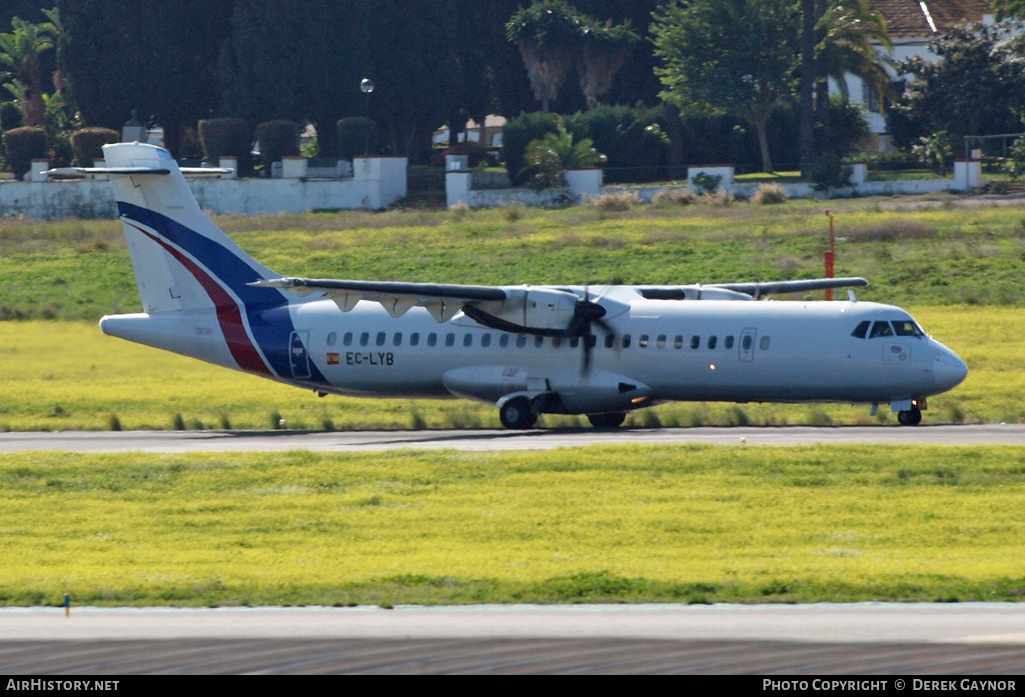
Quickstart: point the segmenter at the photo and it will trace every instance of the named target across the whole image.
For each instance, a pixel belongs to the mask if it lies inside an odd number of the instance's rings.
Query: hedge
[[[199,135],[205,158],[208,162],[217,163],[221,157],[247,158],[250,154],[252,147],[252,141],[251,132],[247,123],[244,119],[236,118],[201,119],[198,124]]]
[[[82,167],[93,167],[95,159],[103,159],[102,145],[120,142],[120,133],[112,129],[96,127],[87,127],[73,132],[70,139],[75,161]]]
[[[6,161],[19,180],[31,169],[31,160],[36,159],[44,159],[47,155],[47,139],[45,130],[37,127],[18,127],[3,133],[2,142]]]

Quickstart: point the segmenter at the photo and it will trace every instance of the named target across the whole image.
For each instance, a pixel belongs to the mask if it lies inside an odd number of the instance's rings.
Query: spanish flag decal
[[[340,361],[339,362],[340,353],[327,353],[327,361],[328,365],[338,365]]]

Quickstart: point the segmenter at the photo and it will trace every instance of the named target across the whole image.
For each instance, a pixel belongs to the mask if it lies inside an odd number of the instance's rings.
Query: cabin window
[[[859,323],[852,333],[851,335],[856,338],[865,339],[871,322],[866,320]]]
[[[360,341],[359,339],[360,346],[364,347],[369,344],[369,332],[362,332],[360,336]]]
[[[453,347],[455,343],[455,333],[448,333],[445,338],[445,347]]]
[[[327,346],[332,347],[334,346],[337,340],[337,332],[332,332],[328,334],[327,341]]]
[[[665,347],[666,343],[666,335],[658,335],[656,342],[656,346],[660,349]]]
[[[586,338],[588,347],[593,349],[596,345],[597,341],[597,337],[593,334],[588,334]]]
[[[612,334],[607,334],[605,337],[604,344],[606,348],[613,348],[615,341],[615,336]]]
[[[436,346],[437,342],[437,334],[433,332],[428,334],[427,341],[428,347],[432,347]]]
[[[684,342],[684,337],[681,335],[677,335],[674,340],[674,349],[682,349]]]
[[[630,347],[631,343],[631,334],[624,334],[622,338],[622,348],[626,349]]]
[[[715,349],[717,345],[717,336],[713,335],[708,338],[707,347],[709,349]]]
[[[544,340],[544,336],[540,335],[536,335],[534,341],[534,346],[540,349],[543,345]]]
[[[386,332],[377,332],[376,341],[376,345],[381,346],[385,344],[386,340]]]
[[[349,347],[347,346],[351,346],[353,339],[353,332],[346,332],[343,337],[343,345]]]
[[[396,332],[393,336],[393,345],[397,347],[402,345],[403,336],[401,332]]]
[[[516,347],[522,348],[526,346],[526,334],[519,334],[516,338]]]
[[[465,334],[463,340],[463,347],[471,347],[473,342],[473,334]]]
[[[638,344],[638,348],[646,348],[649,343],[649,338],[647,334],[644,334],[639,337]]]
[[[509,343],[509,335],[504,333],[500,335],[499,342],[499,346],[503,348],[507,347]]]
[[[553,336],[551,344],[552,348],[556,349],[561,347],[562,341],[562,336]]]
[[[745,352],[749,352],[752,348],[753,343],[753,339],[752,335],[748,334],[743,336],[742,343],[742,350]]]
[[[415,332],[410,335],[410,346],[418,346],[420,337],[419,332]]]
[[[576,336],[571,338],[569,344],[570,348],[576,348],[579,346],[580,338]]]
[[[871,331],[870,338],[875,338],[892,336],[893,332],[888,322],[878,321],[874,323]]]
[[[485,348],[490,346],[491,342],[491,333],[485,333],[481,338],[481,346]]]
[[[762,336],[759,343],[760,349],[763,351],[767,351],[770,346],[770,336]]]
[[[700,346],[700,336],[695,335],[691,339],[690,345],[691,349],[698,349]]]
[[[734,336],[727,336],[724,340],[724,349],[728,350],[732,349],[734,345]]]
[[[918,337],[923,336],[923,332],[921,330],[913,321],[906,320],[904,321],[895,321],[892,323],[895,333],[899,336],[914,336]]]

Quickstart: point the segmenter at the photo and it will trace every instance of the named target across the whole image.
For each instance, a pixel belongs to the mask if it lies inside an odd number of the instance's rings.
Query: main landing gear
[[[525,397],[516,397],[505,402],[500,409],[500,420],[503,426],[510,429],[521,430],[529,429],[536,423],[537,415],[532,408],[531,402]]]
[[[917,406],[913,406],[910,410],[904,410],[897,412],[898,423],[903,426],[914,426],[920,424],[922,417],[922,412]]]
[[[622,412],[588,414],[588,419],[594,428],[599,429],[612,429],[620,427],[625,420],[626,414]]]

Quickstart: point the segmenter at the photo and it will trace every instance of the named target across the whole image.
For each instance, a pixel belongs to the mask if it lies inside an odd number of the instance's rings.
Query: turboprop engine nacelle
[[[576,306],[580,299],[574,293],[555,289],[536,289],[525,287],[506,290],[510,297],[500,303],[480,303],[480,309],[500,320],[524,327],[548,330],[565,329],[573,318]]]

